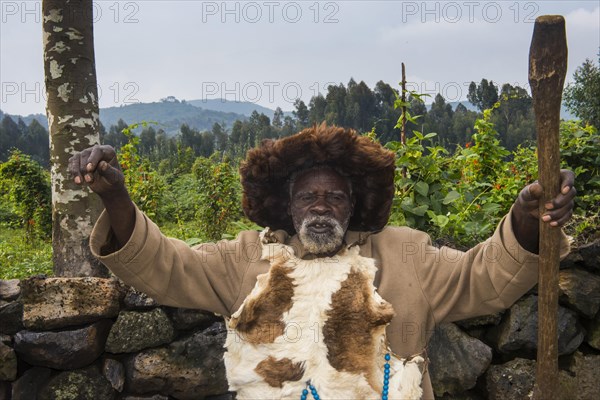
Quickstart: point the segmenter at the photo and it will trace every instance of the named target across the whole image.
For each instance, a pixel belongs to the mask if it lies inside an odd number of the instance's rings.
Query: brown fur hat
[[[246,158],[240,168],[241,181],[243,189],[242,207],[248,218],[259,225],[273,229],[282,229],[291,234],[296,233],[291,217],[288,213],[289,193],[289,178],[295,172],[321,165],[330,166],[350,179],[356,201],[353,215],[350,220],[349,230],[372,231],[382,229],[388,221],[394,193],[395,154],[367,137],[360,136],[353,130],[323,124],[308,128],[292,136],[276,140],[265,139],[259,147],[249,150]]]

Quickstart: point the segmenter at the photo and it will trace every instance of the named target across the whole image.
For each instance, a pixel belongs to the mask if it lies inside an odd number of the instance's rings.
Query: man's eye
[[[329,194],[327,195],[327,199],[329,202],[336,203],[340,203],[344,201],[345,199],[345,197],[343,195],[339,194]]]
[[[300,195],[298,198],[299,201],[304,202],[310,202],[314,201],[315,197],[314,195],[310,194],[303,194],[305,195]]]

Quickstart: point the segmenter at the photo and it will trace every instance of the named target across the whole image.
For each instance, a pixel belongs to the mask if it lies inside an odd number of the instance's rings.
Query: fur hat
[[[293,173],[313,167],[323,165],[330,166],[350,180],[356,201],[353,214],[349,223],[349,229],[361,231],[373,231],[382,229],[388,221],[394,193],[395,154],[367,137],[358,135],[354,130],[331,126],[326,126],[324,123],[304,130],[292,136],[276,140],[265,139],[259,147],[249,150],[240,168],[241,181],[243,189],[242,207],[248,218],[259,225],[273,229],[282,229],[291,234],[295,233],[292,218],[288,213],[289,193],[289,179]]]

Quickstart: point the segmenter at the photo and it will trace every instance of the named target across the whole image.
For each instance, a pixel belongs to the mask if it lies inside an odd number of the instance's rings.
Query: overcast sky
[[[600,43],[600,20],[599,1],[379,1],[255,1],[109,1],[97,1],[94,5],[96,64],[101,108],[136,102],[152,102],[171,95],[179,99],[224,98],[229,100],[252,101],[273,109],[291,110],[297,96],[308,102],[317,91],[326,92],[327,84],[363,80],[372,88],[381,79],[397,88],[401,77],[401,62],[405,63],[411,88],[434,95],[439,92],[449,101],[465,99],[469,82],[486,78],[500,84],[507,82],[527,87],[528,54],[535,16],[561,13],[566,18],[569,53],[567,80],[587,57],[597,62]],[[13,114],[44,113],[45,103],[43,83],[41,1],[1,1],[0,60],[1,110]]]

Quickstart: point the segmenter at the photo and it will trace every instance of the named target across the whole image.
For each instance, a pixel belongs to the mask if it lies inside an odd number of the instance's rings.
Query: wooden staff
[[[402,77],[401,88],[402,92],[401,99],[403,104],[402,107],[401,139],[402,146],[406,146],[406,114],[407,108],[404,104],[406,101],[406,83],[405,64],[401,62],[402,72]],[[406,179],[407,173],[406,166],[402,166],[402,177]]]
[[[559,127],[562,92],[567,68],[567,50],[564,17],[548,15],[536,18],[530,50],[529,65],[529,81],[531,88],[536,124],[537,135],[539,182],[543,188],[543,197],[540,203],[538,317],[538,335],[536,383],[534,389],[534,399],[541,400],[557,398],[558,393],[558,347],[557,324],[558,302],[559,248],[560,229],[543,222],[541,217],[545,211],[544,204],[554,198],[560,191]]]

